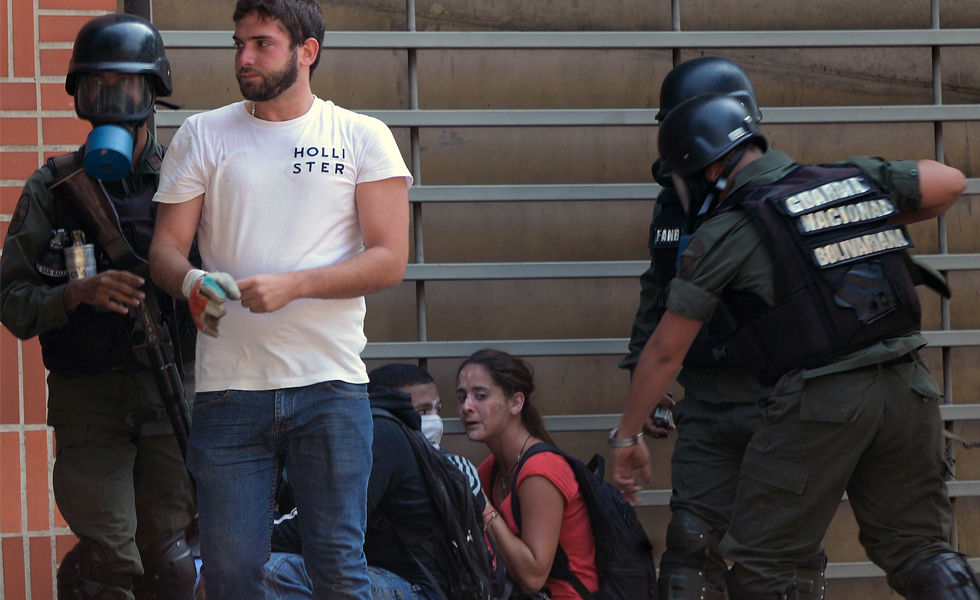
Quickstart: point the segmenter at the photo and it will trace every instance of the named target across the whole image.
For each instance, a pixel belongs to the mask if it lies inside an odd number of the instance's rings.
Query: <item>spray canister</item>
[[[97,274],[97,268],[94,251],[94,245],[86,243],[85,237],[83,232],[78,229],[72,232],[73,245],[64,248],[65,260],[65,267],[71,280],[82,279],[93,276]]]

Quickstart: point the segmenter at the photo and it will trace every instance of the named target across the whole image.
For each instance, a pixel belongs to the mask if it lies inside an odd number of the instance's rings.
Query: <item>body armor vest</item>
[[[702,370],[745,370],[735,350],[727,341],[738,328],[739,320],[729,307],[761,309],[767,306],[763,300],[747,292],[726,290],[711,319],[703,325],[682,363],[685,367]],[[676,275],[678,255],[680,251],[681,239],[688,234],[688,218],[673,187],[665,186],[657,201],[657,209],[650,227],[649,249],[660,278],[658,282],[665,291],[655,307],[660,320],[666,311],[666,287]]]
[[[920,305],[901,253],[913,245],[904,226],[889,224],[889,218],[898,212],[889,195],[881,193],[871,176],[851,165],[801,166],[785,178],[771,184],[739,190],[722,204],[722,212],[738,205],[751,216],[770,252],[774,270],[775,304],[761,309],[743,304],[738,298],[724,300],[741,325],[728,341],[747,369],[755,373],[763,383],[772,384],[786,373],[799,367],[813,368],[877,342],[920,330]]]
[[[50,371],[92,375],[115,369],[137,369],[146,366],[138,361],[129,340],[130,317],[113,312],[96,310],[93,306],[82,304],[68,315],[68,324],[39,335],[44,364]],[[143,175],[143,185],[129,195],[107,193],[118,213],[124,236],[133,249],[143,257],[147,256],[153,232],[155,209],[152,199],[157,187],[158,174]],[[57,180],[81,166],[79,152],[49,160],[48,166]],[[54,227],[69,230],[81,229],[55,198],[53,203]],[[86,233],[89,241],[96,244],[95,252],[98,272],[114,267],[90,234]],[[158,297],[159,305],[166,311],[172,304],[170,297],[160,291]],[[83,172],[76,177],[90,177]]]

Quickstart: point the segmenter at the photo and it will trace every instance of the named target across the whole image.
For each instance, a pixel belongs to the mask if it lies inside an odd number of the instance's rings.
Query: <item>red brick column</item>
[[[92,17],[117,10],[117,0],[0,0],[0,239],[4,238],[25,179],[49,157],[74,150],[83,142],[91,126],[74,115],[73,99],[65,93],[64,82],[73,41],[79,28]],[[46,425],[46,383],[37,338],[20,342],[4,328],[0,328],[0,563],[0,597],[10,600],[52,600],[55,595],[55,573],[58,562],[76,541],[55,506],[51,487],[54,435]]]

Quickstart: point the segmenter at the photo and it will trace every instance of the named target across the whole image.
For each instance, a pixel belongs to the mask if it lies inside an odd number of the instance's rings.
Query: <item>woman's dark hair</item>
[[[525,400],[521,414],[522,423],[531,435],[548,443],[554,445],[554,441],[546,430],[541,413],[531,403],[531,395],[535,388],[533,380],[533,368],[525,361],[502,351],[491,349],[485,349],[476,352],[463,361],[457,372],[457,381],[463,368],[471,364],[482,366],[509,399],[519,392],[523,394]]]
[[[319,6],[315,0],[238,0],[233,16],[234,23],[254,12],[262,17],[278,21],[283,30],[289,35],[292,42],[297,46],[302,45],[307,39],[312,38],[322,45],[324,37],[325,25],[323,15]],[[321,55],[318,49],[318,53],[310,68],[310,77],[318,64]]]

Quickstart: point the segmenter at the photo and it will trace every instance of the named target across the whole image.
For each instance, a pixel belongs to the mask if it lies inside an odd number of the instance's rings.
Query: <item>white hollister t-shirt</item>
[[[381,121],[335,106],[332,102],[316,99],[308,112],[297,119],[275,123],[255,118],[239,103],[190,117],[176,133],[163,162],[160,185],[153,200],[163,203],[181,203],[205,194],[197,236],[204,270],[228,272],[237,280],[253,275],[296,271],[336,264],[364,251],[355,204],[355,184],[403,176],[410,187],[411,176],[388,128]],[[252,314],[237,301],[226,301],[227,315],[221,319],[220,337],[197,336],[196,385],[198,391],[281,389],[334,380],[365,384],[369,380],[359,355],[366,343],[363,328],[365,305],[363,297],[352,299],[299,299],[272,313]]]

